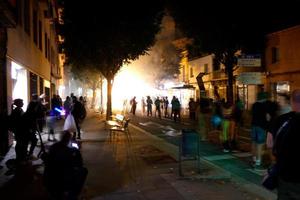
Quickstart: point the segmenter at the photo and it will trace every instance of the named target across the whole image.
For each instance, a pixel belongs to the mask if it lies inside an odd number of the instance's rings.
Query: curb
[[[253,183],[241,177],[234,174],[229,171],[222,168],[221,167],[214,164],[204,158],[201,158],[201,161],[210,166],[220,171],[225,174],[224,177],[220,176],[216,176],[215,178],[223,178],[227,175],[231,178],[233,182],[240,186],[242,188],[250,193],[257,195],[266,200],[275,200],[277,199],[277,195],[275,193],[263,188],[263,187]],[[135,125],[131,124],[129,126],[143,133],[158,142],[152,144],[166,152],[177,161],[178,161],[178,147],[165,141],[165,140],[156,136],[155,136],[149,132]],[[196,175],[195,177],[190,177],[186,179],[197,179]],[[204,177],[200,177],[200,179],[205,179]],[[206,179],[208,179],[207,176]]]

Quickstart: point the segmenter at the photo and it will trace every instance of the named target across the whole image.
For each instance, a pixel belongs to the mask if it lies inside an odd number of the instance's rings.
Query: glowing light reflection
[[[113,109],[122,109],[124,100],[129,100],[135,96],[136,96],[136,100],[140,103],[141,98],[146,96],[148,95],[153,96],[151,95],[156,95],[160,92],[157,90],[152,86],[144,80],[141,78],[144,77],[137,72],[138,71],[132,70],[130,66],[124,66],[121,70],[116,76],[114,82],[112,94],[113,100],[112,105],[113,103]]]

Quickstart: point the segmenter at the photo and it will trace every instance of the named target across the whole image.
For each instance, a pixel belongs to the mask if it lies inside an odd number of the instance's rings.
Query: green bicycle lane
[[[229,172],[233,175],[255,184],[261,187],[261,182],[264,174],[266,170],[259,171],[255,170],[250,166],[251,156],[250,152],[240,152],[240,151],[228,153],[224,153],[221,147],[215,144],[205,141],[200,141],[200,159],[204,159],[209,162]],[[135,117],[132,121],[133,124],[158,137],[163,139],[167,142],[177,146],[179,146],[180,138],[179,134],[182,129],[193,129],[196,127],[192,124],[184,123],[185,124],[175,123],[170,120],[162,120],[155,118]],[[171,132],[176,134],[167,134]]]

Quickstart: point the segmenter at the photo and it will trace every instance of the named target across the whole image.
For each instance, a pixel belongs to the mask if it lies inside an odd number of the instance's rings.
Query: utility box
[[[182,169],[182,163],[183,161],[192,160],[196,160],[197,162],[197,169],[200,174],[200,153],[199,148],[200,140],[199,133],[197,133],[197,131],[193,129],[182,129],[182,133],[180,138],[179,153],[179,175],[182,176],[183,176]]]

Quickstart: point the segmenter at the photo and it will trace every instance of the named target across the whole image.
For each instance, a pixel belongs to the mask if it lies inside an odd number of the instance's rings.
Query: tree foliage
[[[169,8],[179,28],[187,36],[194,39],[194,42],[190,48],[192,56],[210,53],[214,54],[217,61],[225,65],[225,69],[228,77],[228,88],[227,99],[232,102],[233,92],[232,88],[233,78],[233,68],[236,63],[236,51],[241,50],[245,53],[262,53],[264,50],[264,42],[265,34],[271,31],[299,22],[298,12],[296,6],[299,0],[284,2],[285,3],[271,2],[265,2],[256,0],[252,1],[224,1],[212,0],[208,1],[203,4],[198,6],[196,1],[189,0],[181,1],[174,3],[169,1]]]
[[[65,24],[64,29],[66,54],[68,63],[83,67],[95,68],[99,70],[107,80],[108,84],[108,115],[110,114],[111,104],[111,89],[114,76],[118,71],[122,65],[127,64],[131,61],[137,59],[140,55],[144,55],[155,42],[155,34],[159,31],[163,8],[161,1],[157,0],[137,3],[132,1],[112,1],[101,5],[98,1],[90,0],[82,1],[65,0],[64,5],[64,20]]]
[[[159,30],[160,26],[160,21],[162,14],[161,5],[154,1],[150,4],[145,2],[135,5],[129,2],[114,1],[110,4],[98,5],[97,1],[89,0],[84,3],[70,0],[66,0],[64,16],[65,22],[65,45],[68,61],[71,62],[93,66],[97,68],[106,76],[110,73],[115,74],[122,65],[136,59],[141,55],[145,54],[149,48],[153,45],[154,41],[155,35]]]

